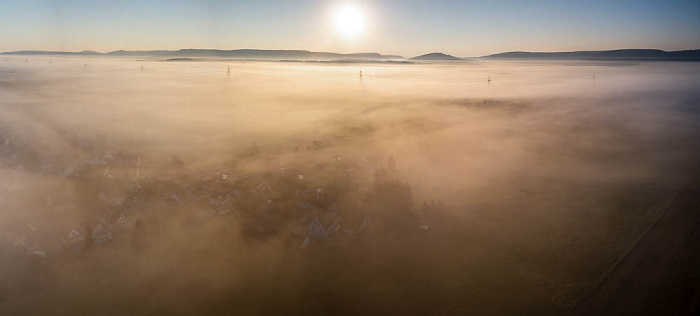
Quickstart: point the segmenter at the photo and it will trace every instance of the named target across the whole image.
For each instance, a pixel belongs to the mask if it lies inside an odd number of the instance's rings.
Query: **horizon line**
[[[280,51],[297,52],[320,53],[343,55],[376,54],[383,56],[393,56],[400,57],[404,59],[411,59],[398,54],[388,54],[380,53],[375,51],[371,52],[364,52],[342,53],[327,51],[316,51],[305,49],[271,49],[249,48],[224,49],[220,48],[180,48],[178,49],[137,49],[131,50],[121,49],[106,51],[99,51],[87,49],[79,51],[49,50],[17,50],[0,52],[0,54],[20,54],[25,52],[38,53],[58,53],[79,54],[83,53],[88,54],[108,54],[118,52],[177,52],[187,50],[230,51],[228,52],[249,50],[252,51]],[[554,51],[532,51],[520,50],[506,51],[478,56],[463,56],[459,58],[474,58],[485,57],[502,54],[513,53],[539,53],[543,54],[566,53],[604,52],[641,50],[639,51],[656,51],[668,53],[698,51],[700,51],[700,48],[690,49],[670,50],[666,50],[658,48],[614,48],[616,49],[592,50],[576,50]],[[439,54],[452,55],[439,51],[433,51],[433,52],[417,55],[415,57],[432,54]]]

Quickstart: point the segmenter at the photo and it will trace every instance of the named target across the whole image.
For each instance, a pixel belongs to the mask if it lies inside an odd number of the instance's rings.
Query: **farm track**
[[[700,190],[685,190],[678,193],[676,198],[653,225],[609,272],[591,295],[581,302],[576,311],[580,315],[694,315],[700,311]]]

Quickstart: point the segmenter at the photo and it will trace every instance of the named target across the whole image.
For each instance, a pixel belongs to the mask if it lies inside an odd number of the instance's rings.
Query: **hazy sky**
[[[366,1],[303,0],[215,1],[14,1],[0,0],[0,51],[31,50],[97,51],[196,48],[215,48],[304,49],[316,51],[357,52],[376,52],[409,56],[438,51],[464,57],[517,50],[538,51],[589,50],[623,48],[700,49],[700,0],[681,1],[546,1],[540,0],[518,1],[456,1],[444,0]],[[364,32],[352,37],[340,35],[334,27],[335,11],[350,2],[361,14],[365,22]]]

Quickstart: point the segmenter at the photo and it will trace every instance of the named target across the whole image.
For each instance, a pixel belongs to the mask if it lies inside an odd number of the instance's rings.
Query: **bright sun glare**
[[[365,21],[361,11],[354,6],[348,4],[341,7],[337,10],[335,14],[334,21],[335,30],[339,33],[345,36],[353,37],[364,31],[365,25]]]

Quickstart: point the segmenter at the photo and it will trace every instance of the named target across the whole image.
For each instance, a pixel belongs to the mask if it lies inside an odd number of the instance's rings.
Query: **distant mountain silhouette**
[[[87,51],[75,52],[50,51],[24,51],[6,52],[0,53],[0,54],[9,55],[100,55],[103,53],[99,53],[94,51],[89,51],[85,50]]]
[[[107,53],[106,54],[106,55],[115,56],[141,56],[145,57],[150,56],[162,56],[166,54],[167,53],[172,52],[174,51],[162,50],[140,51],[132,51],[116,50],[118,51],[114,51]]]
[[[304,50],[270,50],[248,49],[227,50],[209,49],[182,49],[174,50],[127,51],[119,50],[106,53],[101,53],[93,51],[69,52],[57,51],[17,51],[0,53],[4,55],[43,55],[66,56],[113,56],[146,57],[167,59],[178,58],[219,58],[297,61],[348,61],[359,62],[363,60],[378,61],[396,61],[405,60],[403,56],[393,55],[384,55],[376,53],[356,53],[346,54],[327,52],[315,52]],[[639,60],[700,61],[700,50],[666,51],[655,49],[620,49],[618,50],[595,51],[551,52],[529,52],[519,51],[502,53],[479,57],[486,59],[509,59],[574,60]],[[427,61],[463,60],[460,58],[441,53],[431,53],[411,58],[410,60]]]
[[[460,58],[442,53],[431,53],[419,56],[417,56],[410,59],[412,60],[461,60],[461,58]]]
[[[565,60],[700,60],[700,50],[666,51],[655,49],[620,49],[618,50],[596,51],[551,52],[509,52],[490,55],[481,57],[489,59],[542,59]]]
[[[164,60],[167,61],[196,61],[196,59],[191,58],[187,58],[180,57],[176,58],[171,58]]]
[[[278,62],[299,63],[322,63],[345,64],[353,64],[357,63],[366,64],[414,64],[415,62],[403,59],[404,60],[397,60],[393,59],[389,60],[381,60],[359,59],[344,59],[322,60],[304,60],[286,59],[282,59]]]
[[[34,51],[18,51],[1,53],[7,55],[90,55],[119,56],[135,56],[166,58],[227,58],[250,59],[276,59],[319,60],[332,60],[349,59],[358,60],[362,59],[369,60],[382,60],[405,59],[401,56],[395,55],[383,55],[376,53],[359,53],[345,54],[326,52],[314,52],[303,50],[269,50],[247,49],[228,50],[208,49],[182,49],[175,51],[162,50],[144,51],[128,51],[120,50],[107,53],[100,53],[88,51],[78,52]]]

